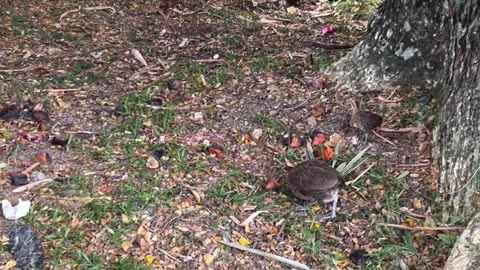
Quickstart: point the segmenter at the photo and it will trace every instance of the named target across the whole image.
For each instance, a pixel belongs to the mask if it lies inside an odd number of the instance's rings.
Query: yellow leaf
[[[352,12],[357,13],[359,12],[361,8],[357,6],[352,8]]]
[[[405,223],[408,225],[406,226],[413,227],[415,226],[415,223],[413,219],[409,218],[408,217],[405,221]]]
[[[129,219],[128,216],[124,215],[126,214],[121,214],[122,223],[127,224],[129,223]]]
[[[315,222],[314,225],[315,228],[318,229],[320,228],[320,223],[319,222]]]
[[[292,15],[298,13],[298,9],[292,6],[290,7],[288,7],[287,10],[288,14]]]
[[[146,263],[147,265],[151,265],[152,264],[154,259],[152,255],[147,255],[145,258]]]
[[[16,266],[16,261],[12,260],[9,261],[5,264],[4,269],[10,269]]]
[[[149,128],[153,125],[152,124],[151,120],[148,120],[144,122],[143,125],[144,126],[148,128]]]
[[[3,243],[1,244],[9,242],[9,238],[5,235],[1,235],[0,239],[0,243]]]
[[[241,237],[238,241],[240,245],[244,246],[248,246],[250,244],[249,240],[245,239],[247,238]]]
[[[205,263],[205,264],[210,265],[212,262],[214,258],[214,256],[210,254],[205,254],[203,258]]]
[[[317,212],[321,210],[321,207],[317,205],[313,205],[315,206],[312,206],[312,210],[315,212]]]

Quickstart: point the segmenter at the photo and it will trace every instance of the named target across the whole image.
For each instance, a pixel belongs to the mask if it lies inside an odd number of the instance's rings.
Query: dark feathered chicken
[[[322,218],[324,220],[336,217],[336,207],[338,199],[338,193],[343,182],[336,170],[324,162],[323,161],[314,159],[306,161],[289,170],[287,178],[289,183],[289,187],[294,196],[301,200],[308,201],[315,201],[319,200],[325,203],[333,202],[332,210],[331,214]]]
[[[350,121],[350,125],[364,132],[365,143],[368,137],[368,133],[374,129],[380,126],[382,122],[382,117],[370,112],[366,111],[361,111],[354,100],[351,100],[352,112]]]

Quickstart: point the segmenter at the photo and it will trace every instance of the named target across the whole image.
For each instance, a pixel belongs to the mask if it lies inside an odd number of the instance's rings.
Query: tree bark
[[[345,57],[333,66],[332,70],[339,76],[339,84],[343,85],[350,89],[365,91],[373,91],[396,88],[400,86],[427,88],[438,87],[441,75],[438,71],[442,69],[444,56],[443,43],[444,39],[442,25],[444,9],[440,0],[385,0],[370,23],[369,30],[363,41],[359,44]]]
[[[439,91],[435,93],[440,97],[439,109],[433,134],[434,144],[434,168],[438,169],[438,178],[440,189],[445,198],[444,221],[466,221],[480,210],[480,46],[480,2],[472,0],[400,0],[386,0],[375,18],[371,29],[363,42],[333,68],[340,77],[338,81],[348,87],[363,90],[382,90],[399,86],[417,86],[432,88]],[[467,270],[480,269],[480,253],[478,249],[480,238],[480,214],[476,214],[455,246],[444,270],[450,269]]]
[[[441,108],[437,118],[437,124],[434,131],[435,155],[440,173],[439,180],[441,192],[449,199],[445,211],[445,220],[452,218],[468,218],[480,209],[479,192],[480,175],[479,170],[480,140],[480,87],[479,83],[480,75],[479,71],[480,63],[480,9],[478,1],[468,0],[464,1],[448,0],[448,4],[453,13],[449,20],[447,32],[450,37],[447,50],[448,54],[445,60],[445,67],[446,75],[441,95],[442,101]]]
[[[444,267],[445,270],[476,270],[480,269],[480,253],[477,247],[480,240],[480,214],[478,214],[473,218],[472,218],[467,227],[461,234],[452,250],[448,259]]]

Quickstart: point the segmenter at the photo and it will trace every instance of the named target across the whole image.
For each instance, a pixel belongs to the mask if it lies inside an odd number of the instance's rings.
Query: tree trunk
[[[444,221],[467,220],[477,213],[460,238],[452,252],[445,269],[467,270],[480,269],[480,256],[477,248],[480,237],[480,195],[480,33],[480,2],[472,0],[400,0],[386,0],[375,18],[371,29],[364,40],[343,60],[333,68],[341,76],[338,81],[351,88],[377,90],[399,86],[412,86],[431,87],[439,90],[440,103],[436,126],[433,133],[434,145],[434,168],[438,169],[439,186],[446,199]]]
[[[340,84],[349,88],[363,91],[391,89],[400,86],[425,88],[438,87],[441,74],[437,71],[442,69],[444,54],[442,46],[444,39],[442,28],[443,15],[444,10],[441,1],[435,0],[385,0],[371,21],[368,32],[363,41],[359,44],[345,57],[332,67],[332,71],[340,75]]]
[[[450,38],[447,49],[448,53],[445,62],[445,68],[446,74],[441,96],[443,100],[434,132],[435,150],[435,155],[440,173],[439,180],[441,191],[448,199],[445,218],[470,218],[472,214],[480,209],[479,193],[480,173],[478,173],[480,164],[479,156],[480,152],[480,92],[479,78],[480,56],[480,7],[477,1],[468,0],[464,1],[450,0],[449,5],[454,14],[450,18],[448,31]]]
[[[332,69],[337,72],[339,84],[355,90],[383,90],[398,86],[410,87],[415,86],[438,89],[441,102],[434,134],[434,164],[439,171],[440,190],[448,201],[445,210],[445,221],[460,218],[469,218],[475,211],[480,209],[480,197],[478,192],[480,184],[480,145],[477,141],[480,137],[480,87],[479,83],[480,49],[480,18],[479,3],[471,0],[385,0],[372,22],[372,27],[362,42]]]
[[[462,233],[456,242],[444,267],[445,270],[476,270],[480,269],[480,255],[479,251],[477,247],[480,240],[480,214],[478,214],[473,218],[472,218],[467,227]]]

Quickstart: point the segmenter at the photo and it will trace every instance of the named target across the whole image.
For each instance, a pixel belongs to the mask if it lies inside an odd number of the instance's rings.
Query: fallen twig
[[[248,227],[248,226],[255,218],[257,216],[262,213],[267,213],[269,212],[264,210],[262,211],[258,211],[253,213],[239,225],[243,227]]]
[[[409,230],[414,231],[445,231],[462,230],[466,228],[461,226],[443,227],[410,227],[405,225],[393,224],[382,223],[378,223],[378,225],[381,225],[394,228]]]
[[[194,60],[198,63],[224,63],[225,61],[225,59],[201,59],[197,60]]]
[[[85,131],[64,131],[64,133],[71,134],[96,134],[99,132]]]
[[[33,182],[19,187],[13,190],[12,192],[17,193],[29,190],[38,185],[48,183],[53,181],[55,179],[49,178],[48,179],[44,179],[39,181]]]
[[[422,127],[411,127],[407,128],[393,129],[381,127],[376,129],[383,132],[397,132],[402,133],[415,132],[419,132],[424,128]]]
[[[176,261],[179,262],[181,261],[170,254],[166,251],[160,248],[159,247],[159,251],[163,253],[165,255],[171,259]]]
[[[79,7],[78,9],[70,10],[63,13],[61,15],[59,19],[61,21],[66,16],[71,13],[80,12],[78,11],[85,10],[89,11],[92,10],[102,10],[109,9],[114,13],[116,12],[114,8],[109,6],[99,6],[97,7],[87,7],[83,8]]]
[[[179,216],[176,216],[171,219],[166,223],[163,225],[162,230],[163,230],[170,224],[175,220],[179,218],[180,216],[181,218],[181,215],[177,215]]]
[[[366,173],[374,166],[377,164],[376,162],[372,164],[355,178],[354,180],[346,182],[345,185],[352,185],[357,181]]]
[[[396,167],[401,168],[405,168],[414,167],[418,168],[419,167],[428,167],[430,166],[430,162],[426,163],[421,163],[405,164],[397,164]]]
[[[376,132],[373,130],[372,132],[377,136],[379,137],[386,142],[392,145],[392,146],[396,146],[394,143],[380,135]]]
[[[26,175],[31,171],[40,165],[42,164],[40,162],[36,162],[29,167],[22,171],[21,173]]]
[[[79,88],[67,88],[63,89],[48,89],[49,92],[67,92],[84,91],[88,91],[87,89]]]
[[[309,95],[304,101],[297,105],[293,107],[288,108],[284,109],[287,110],[291,112],[293,112],[305,106],[309,101],[312,96],[312,92],[310,92]]]
[[[298,262],[289,259],[273,254],[245,247],[234,243],[223,241],[218,241],[223,244],[237,249],[255,254],[261,256],[272,259],[291,266],[298,269],[308,270],[311,269],[307,266]]]
[[[24,67],[26,68],[16,69],[10,69],[0,70],[0,72],[4,72],[8,73],[19,72],[26,71],[33,68],[31,67]]]
[[[400,208],[400,211],[404,212],[411,216],[415,218],[420,218],[424,219],[427,217],[424,215],[415,213],[406,208],[402,208],[404,207]]]

